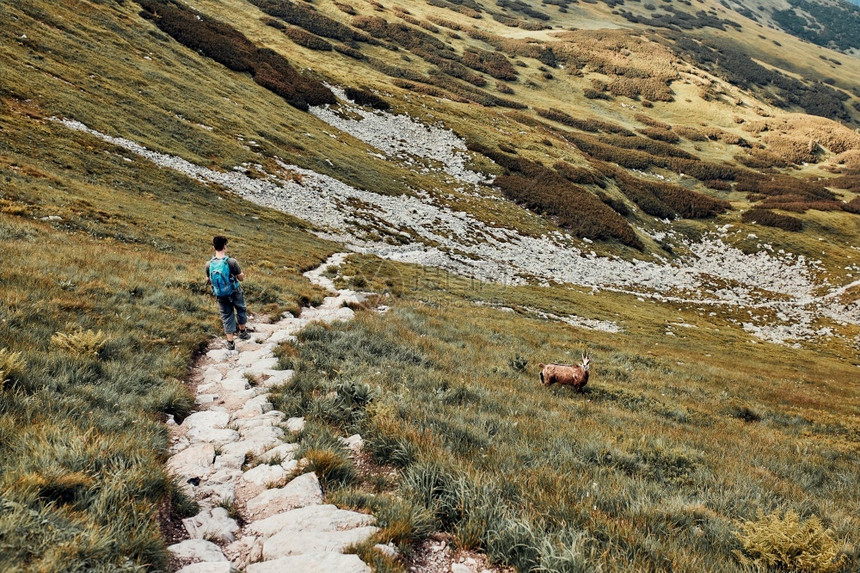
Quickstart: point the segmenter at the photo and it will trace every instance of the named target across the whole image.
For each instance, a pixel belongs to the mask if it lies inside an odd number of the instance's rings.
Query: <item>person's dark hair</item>
[[[213,237],[213,246],[216,251],[220,251],[224,249],[228,242],[227,238],[221,235]]]

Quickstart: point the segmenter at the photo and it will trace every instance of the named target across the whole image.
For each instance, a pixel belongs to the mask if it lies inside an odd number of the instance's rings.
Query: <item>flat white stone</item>
[[[219,547],[212,542],[201,539],[189,539],[173,545],[169,546],[168,550],[178,558],[183,559],[191,559],[200,562],[219,562],[227,560]]]
[[[311,472],[297,477],[281,488],[267,490],[247,502],[247,511],[249,520],[259,520],[280,513],[305,506],[321,504],[323,499],[321,487],[315,473]]]
[[[202,563],[196,563],[188,565],[178,570],[177,573],[235,573],[236,570],[230,562],[206,562]]]
[[[194,413],[185,418],[181,426],[189,430],[220,428],[226,427],[230,419],[230,415],[227,411],[209,410]]]
[[[220,446],[237,441],[241,438],[239,432],[231,429],[222,428],[220,429],[194,429],[188,433],[189,438],[195,441],[209,443]]]
[[[216,383],[221,381],[222,375],[219,369],[214,367],[210,366],[205,371],[203,375],[203,384],[211,384]]]
[[[192,445],[170,458],[167,463],[168,473],[176,477],[186,480],[205,477],[211,473],[215,456],[215,449],[214,445],[207,443],[197,443]]]
[[[365,541],[379,530],[374,526],[365,526],[357,528],[339,531],[324,532],[314,531],[283,531],[271,537],[264,542],[263,549],[263,559],[268,561],[288,556],[324,552],[342,552],[350,546]]]
[[[230,376],[221,381],[220,386],[227,392],[239,392],[250,388],[250,384],[244,373],[240,376]]]
[[[216,362],[221,362],[225,360],[235,352],[225,349],[215,349],[207,352],[207,357]]]
[[[203,405],[210,404],[218,398],[218,394],[198,394],[194,401],[198,405]]]
[[[261,377],[266,378],[260,383],[263,388],[271,388],[285,383],[291,380],[295,374],[295,370],[275,370],[269,369],[261,372]]]
[[[301,432],[305,425],[305,421],[303,417],[292,417],[287,420],[286,425],[288,431],[295,433]]]
[[[359,434],[355,434],[346,438],[340,438],[339,440],[346,448],[355,453],[360,453],[363,448],[364,442],[362,438]]]
[[[264,519],[253,522],[246,527],[247,532],[267,538],[282,532],[288,531],[333,532],[368,526],[375,523],[375,517],[371,515],[352,511],[339,509],[331,504],[323,504],[304,507],[277,514]]]
[[[246,573],[334,573],[371,573],[371,568],[363,562],[355,554],[346,555],[339,553],[314,553],[287,557],[271,561],[266,561],[248,565]]]
[[[298,340],[296,336],[290,330],[281,330],[274,333],[268,338],[269,342],[279,344],[285,342],[296,343]]]
[[[280,465],[275,465],[261,464],[247,471],[242,475],[241,479],[246,490],[252,497],[262,493],[263,490],[275,487],[281,487],[286,484],[288,478],[287,473]]]
[[[264,345],[258,345],[258,348],[250,351],[243,351],[238,360],[238,364],[246,366],[250,366],[255,364],[262,360],[270,358],[275,347],[273,343],[269,343]]]
[[[261,454],[260,459],[267,463],[273,461],[286,461],[293,460],[295,452],[299,449],[299,445],[294,443],[283,443]]]
[[[240,469],[245,461],[245,452],[239,453],[225,454],[223,451],[217,456],[213,465],[216,471],[223,468]]]
[[[274,357],[266,357],[264,358],[260,358],[250,365],[246,371],[246,373],[252,376],[259,376],[265,371],[273,369],[277,367],[279,363],[279,359]]]
[[[204,539],[224,544],[230,543],[235,540],[235,533],[240,529],[237,523],[234,519],[230,518],[226,509],[222,507],[217,507],[210,510],[206,510],[199,513],[195,516],[188,518],[182,520],[184,526],[189,535],[192,539]]]

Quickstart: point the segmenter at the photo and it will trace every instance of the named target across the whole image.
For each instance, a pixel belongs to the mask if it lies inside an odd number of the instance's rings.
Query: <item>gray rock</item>
[[[270,356],[265,358],[260,358],[250,365],[246,372],[250,375],[255,377],[260,375],[266,371],[277,367],[280,359]]]
[[[214,428],[222,428],[226,427],[230,420],[230,416],[229,412],[211,409],[204,411],[196,412],[190,415],[183,420],[182,427],[188,429],[189,432],[196,430],[206,430]]]
[[[286,557],[272,561],[266,561],[249,565],[245,573],[371,573],[371,568],[360,560],[358,556],[353,554],[347,555],[336,553],[315,553]]]
[[[299,445],[295,443],[283,443],[261,454],[260,459],[265,463],[273,461],[281,461],[279,462],[293,460],[295,452],[299,449]]]
[[[173,545],[169,546],[168,550],[179,559],[189,559],[198,562],[221,562],[227,560],[219,547],[212,542],[201,539],[189,539]]]
[[[330,504],[302,507],[253,522],[246,527],[247,532],[267,538],[284,531],[334,532],[368,526],[375,523],[375,517],[371,515],[357,512],[339,509],[335,506]]]
[[[267,490],[248,501],[246,507],[249,520],[258,520],[304,506],[321,504],[323,498],[321,488],[316,474],[311,472],[297,477],[281,488]]]
[[[348,530],[323,532],[315,531],[295,531],[289,530],[278,533],[264,541],[263,550],[263,559],[267,561],[293,555],[327,552],[342,552],[348,547],[365,541],[379,530],[374,526],[366,526]]]
[[[197,442],[201,442],[210,443],[216,446],[222,446],[229,443],[238,441],[241,437],[238,431],[224,428],[217,429],[207,428],[199,429],[195,428],[188,433],[189,438]]]
[[[178,570],[177,573],[236,573],[236,568],[229,562],[210,562],[206,563],[195,563],[184,567]]]
[[[236,532],[240,529],[237,523],[234,519],[230,518],[226,509],[222,507],[217,507],[210,510],[203,511],[193,517],[183,519],[183,524],[191,539],[204,539],[224,544],[234,542]]]
[[[215,448],[212,444],[206,443],[200,443],[192,445],[170,458],[167,463],[168,473],[186,481],[195,478],[202,478],[207,476],[213,471],[213,463],[215,456]]]
[[[287,420],[286,425],[288,431],[295,433],[301,432],[305,425],[305,421],[303,417],[292,417]]]

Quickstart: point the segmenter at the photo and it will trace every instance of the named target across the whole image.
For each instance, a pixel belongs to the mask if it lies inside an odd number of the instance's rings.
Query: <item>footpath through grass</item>
[[[0,188],[0,240],[4,246],[0,276],[0,561],[3,571],[71,571],[164,570],[168,559],[159,526],[159,515],[193,511],[164,473],[168,433],[164,421],[168,413],[180,420],[193,408],[193,398],[182,383],[195,353],[221,332],[216,306],[204,285],[203,265],[211,254],[211,236],[224,233],[247,275],[246,292],[251,312],[278,314],[323,296],[300,275],[330,254],[330,246],[307,233],[295,219],[246,204],[230,196],[144,162],[128,161],[118,149],[50,122],[37,123],[14,111],[3,115],[2,184]]]
[[[856,369],[833,349],[816,352],[750,344],[748,336],[717,318],[610,294],[594,296],[564,289],[496,288],[390,263],[377,264],[359,259],[341,270],[370,289],[395,291],[389,313],[362,312],[352,323],[331,327],[311,326],[301,334],[298,346],[284,349],[284,363],[298,371],[275,405],[289,414],[305,414],[315,425],[308,445],[335,501],[374,509],[384,527],[382,541],[394,540],[408,553],[410,542],[438,528],[452,533],[458,547],[483,548],[493,559],[525,571],[743,571],[739,554],[752,558],[766,543],[755,541],[746,550],[741,543],[743,521],[793,511],[803,520],[818,516],[843,567],[816,570],[855,570],[860,563],[857,506],[860,501]],[[539,386],[537,362],[576,361],[585,345],[593,351],[593,370],[587,393]],[[319,440],[325,427],[335,435],[358,431],[366,440],[366,450],[377,462],[398,469],[395,477],[384,471],[356,478],[356,471],[333,441]],[[561,308],[604,319],[615,317],[628,329],[620,334],[583,330],[531,317],[524,306],[558,312]],[[697,325],[672,338],[664,334],[667,317],[677,316]],[[824,550],[797,535],[792,539],[815,555]],[[487,308],[476,300],[495,302],[518,310]]]

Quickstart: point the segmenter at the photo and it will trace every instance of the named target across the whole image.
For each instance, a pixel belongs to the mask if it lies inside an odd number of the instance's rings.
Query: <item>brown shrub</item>
[[[572,183],[583,184],[590,184],[597,185],[602,188],[607,187],[602,174],[586,168],[576,167],[564,161],[557,161],[553,167],[557,173]]]
[[[860,193],[860,174],[852,174],[850,175],[845,175],[831,179],[827,181],[828,186],[835,187],[839,189],[844,189],[856,193]]]
[[[632,137],[635,133],[617,124],[593,118],[577,118],[559,110],[535,108],[535,112],[542,117],[549,119],[580,130],[594,133],[601,132]]]
[[[671,157],[687,159],[694,159],[693,155],[669,143],[660,140],[637,137],[599,136],[601,142],[621,148],[644,151],[654,156],[661,157]],[[673,132],[664,132],[670,134]]]
[[[169,4],[148,0],[140,0],[144,16],[152,20],[160,29],[184,45],[207,56],[235,71],[251,73],[255,82],[283,98],[297,109],[307,110],[309,106],[336,102],[334,94],[320,82],[300,75],[283,56],[267,48],[259,48],[238,31],[229,26],[176,4]]]
[[[860,214],[860,197],[856,197],[842,206],[844,210],[851,213]]]
[[[369,91],[357,88],[347,87],[345,90],[345,94],[347,98],[359,105],[365,106],[384,111],[390,109],[390,104],[375,94]]]
[[[638,130],[642,134],[651,139],[671,143],[676,143],[680,141],[680,137],[676,133],[660,128],[643,128]]]
[[[680,136],[690,141],[696,142],[707,141],[708,139],[707,135],[701,130],[694,128],[681,126],[677,126],[672,130]]]
[[[508,175],[497,177],[495,183],[508,198],[539,214],[553,218],[559,226],[568,230],[577,237],[585,237],[596,240],[605,240],[616,239],[624,244],[640,250],[644,247],[633,230],[621,216],[589,192],[565,180],[548,169],[544,170],[535,176],[525,177],[517,175]]]
[[[290,27],[285,27],[284,32],[292,41],[309,49],[321,51],[332,51],[332,45],[328,42],[317,36],[300,28]]]
[[[486,73],[495,78],[501,80],[515,80],[517,77],[517,73],[514,67],[510,62],[503,54],[496,52],[491,52],[474,48],[466,51],[463,55],[461,60],[463,64],[473,69]]]
[[[670,218],[676,215],[686,218],[708,218],[724,212],[732,208],[727,201],[716,199],[671,183],[647,180],[634,177],[619,169],[615,169],[615,179],[621,191],[639,205],[646,213],[663,218]]]
[[[761,209],[752,209],[742,214],[741,219],[744,223],[755,223],[771,227],[779,228],[788,231],[797,232],[802,230],[803,225],[801,220],[791,216],[779,214],[772,211]]]
[[[598,99],[611,100],[612,98],[611,96],[603,91],[598,90],[593,88],[585,88],[582,95],[588,99]]]
[[[335,6],[343,12],[350,15],[355,15],[356,11],[351,5],[339,2],[334,2]]]
[[[318,12],[310,6],[294,3],[287,0],[248,0],[263,11],[271,16],[279,18],[290,24],[297,26],[317,35],[346,42],[358,41],[367,42],[369,38],[348,26],[330,18]]]
[[[645,114],[638,113],[633,116],[639,122],[654,128],[665,130],[672,130],[672,126],[670,124],[660,121],[649,116]]]

